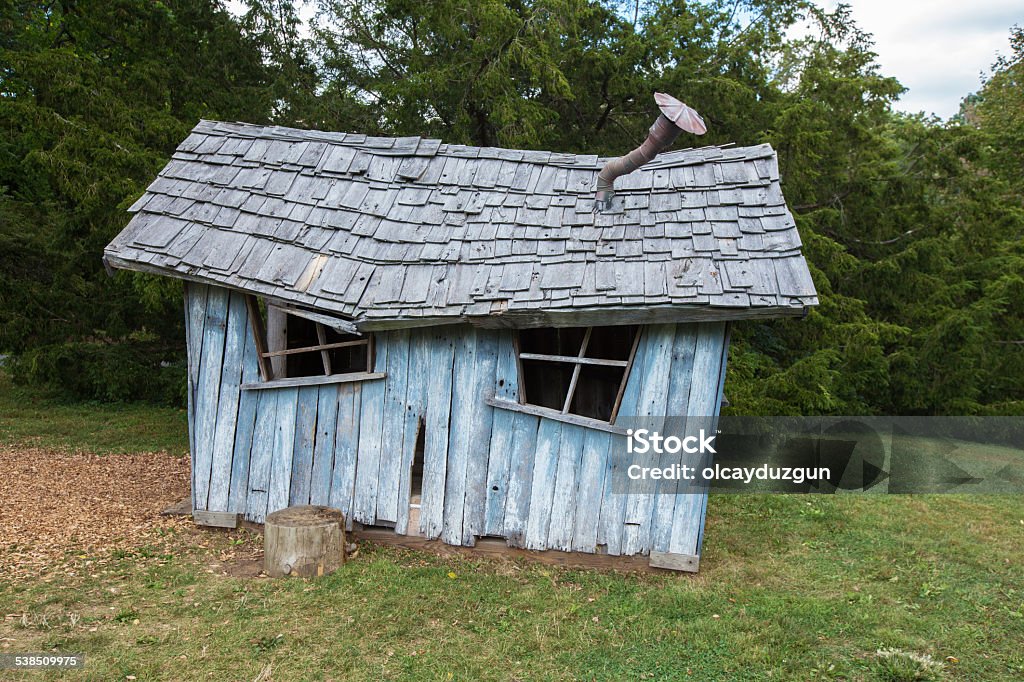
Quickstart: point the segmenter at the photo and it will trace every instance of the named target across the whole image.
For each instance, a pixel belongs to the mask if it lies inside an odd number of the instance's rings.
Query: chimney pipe
[[[647,138],[640,146],[626,155],[607,162],[598,175],[595,208],[599,210],[609,210],[614,193],[613,184],[617,177],[630,173],[653,159],[660,153],[669,147],[683,130],[701,136],[707,131],[704,122],[697,112],[672,96],[662,93],[655,93],[655,100],[661,110],[661,114],[651,127]]]

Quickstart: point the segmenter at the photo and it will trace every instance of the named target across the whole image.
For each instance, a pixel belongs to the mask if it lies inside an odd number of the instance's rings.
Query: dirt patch
[[[131,551],[150,546],[158,552],[174,536],[180,542],[182,533],[196,532],[189,519],[161,516],[161,510],[189,495],[189,458],[162,453],[119,455],[102,455],[0,445],[0,572],[10,577],[32,576],[89,558],[108,555],[116,550]]]
[[[259,578],[266,577],[262,552],[251,551],[220,559],[215,563],[210,564],[209,568],[216,574],[224,576],[240,578]]]

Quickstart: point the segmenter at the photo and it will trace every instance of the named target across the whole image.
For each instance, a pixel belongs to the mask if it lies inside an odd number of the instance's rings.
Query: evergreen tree
[[[201,0],[127,0],[40,2],[17,0],[0,11],[0,129],[0,251],[0,349],[17,355],[17,375],[49,381],[84,396],[111,399],[147,397],[181,399],[181,371],[160,371],[160,361],[181,361],[180,286],[168,280],[124,274],[108,279],[100,261],[103,247],[129,220],[125,209],[156,175],[178,143],[201,117],[268,121],[273,99],[259,46],[219,4]]]
[[[675,94],[704,114],[710,130],[700,144],[772,144],[779,153],[783,187],[798,224],[822,303],[804,319],[741,323],[734,326],[727,387],[734,412],[768,414],[1019,414],[1024,412],[1024,87],[1024,32],[1011,30],[1012,55],[1004,56],[952,122],[896,114],[892,107],[904,89],[879,71],[870,37],[858,29],[844,5],[829,13],[807,0],[649,0],[639,3],[616,0],[317,0],[312,27],[302,26],[303,1],[248,0],[237,18],[215,0],[65,0],[51,3],[17,0],[0,7],[0,351],[15,354],[18,377],[53,382],[87,397],[181,399],[181,366],[155,370],[159,360],[181,362],[180,288],[173,280],[124,274],[108,279],[99,263],[103,246],[127,223],[126,211],[200,117],[382,134],[431,136],[448,142],[617,155],[630,150],[647,135],[655,90]]]

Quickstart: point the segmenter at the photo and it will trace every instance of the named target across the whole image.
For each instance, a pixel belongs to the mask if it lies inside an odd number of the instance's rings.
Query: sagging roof
[[[817,300],[795,224],[781,194],[776,156],[770,146],[694,149],[664,153],[646,166],[618,180],[611,211],[594,212],[594,184],[603,161],[598,156],[463,146],[414,137],[388,138],[202,120],[130,211],[136,213],[126,228],[106,247],[104,259],[109,266],[213,283],[344,316],[366,329],[452,322],[462,319],[489,326],[603,324],[798,315]]]

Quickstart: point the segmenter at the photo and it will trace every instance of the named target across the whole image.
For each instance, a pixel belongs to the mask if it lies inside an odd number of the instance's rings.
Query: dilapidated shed
[[[104,251],[107,266],[184,279],[194,510],[236,513],[255,523],[285,506],[312,503],[339,507],[350,521],[469,547],[486,535],[526,549],[650,556],[656,565],[696,568],[706,500],[704,495],[621,495],[612,490],[614,438],[624,417],[650,415],[716,416],[721,402],[730,320],[802,314],[817,301],[794,221],[783,200],[775,155],[769,146],[671,151],[617,181],[614,195],[595,211],[595,181],[604,161],[589,155],[470,147],[414,137],[392,138],[202,121],[135,205],[131,222]]]

